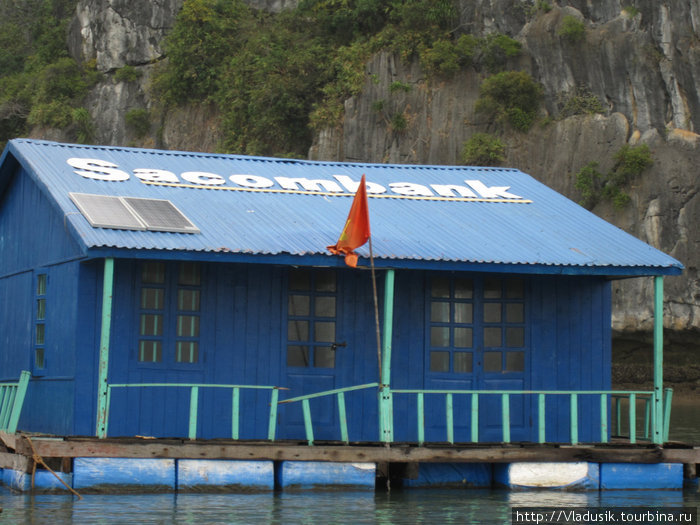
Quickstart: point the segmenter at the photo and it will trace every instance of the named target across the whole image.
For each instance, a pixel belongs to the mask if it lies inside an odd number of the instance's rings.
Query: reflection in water
[[[510,525],[512,507],[572,506],[579,507],[681,506],[700,507],[700,496],[696,487],[691,491],[595,491],[578,493],[550,491],[512,492],[504,490],[430,489],[395,490],[390,493],[356,492],[326,492],[243,494],[85,495],[82,501],[63,495],[30,496],[11,494],[8,490],[0,489],[0,524],[112,524],[273,524],[320,523],[332,525],[363,524],[397,525],[457,523],[463,524]]]

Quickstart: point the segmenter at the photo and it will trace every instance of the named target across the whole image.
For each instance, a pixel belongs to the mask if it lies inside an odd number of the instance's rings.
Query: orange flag
[[[336,255],[345,255],[345,262],[348,266],[357,267],[358,255],[353,251],[367,242],[370,236],[370,228],[367,195],[366,190],[365,175],[363,174],[344,227],[338,241],[335,245],[326,247],[330,252]]]

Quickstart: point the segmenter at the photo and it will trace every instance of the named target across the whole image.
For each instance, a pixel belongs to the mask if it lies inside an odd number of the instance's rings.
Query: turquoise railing
[[[537,428],[538,443],[546,442],[546,401],[548,396],[569,396],[569,418],[570,444],[579,444],[579,398],[586,396],[598,397],[600,409],[600,442],[605,443],[609,441],[608,420],[608,408],[612,400],[615,404],[618,435],[621,429],[622,411],[621,399],[628,399],[629,422],[635,422],[629,426],[630,431],[629,438],[632,443],[636,443],[636,403],[639,398],[646,402],[645,438],[649,438],[649,428],[653,423],[653,412],[650,408],[653,392],[643,391],[563,391],[545,390],[539,391],[499,390],[438,390],[392,389],[392,394],[411,394],[417,396],[417,421],[418,443],[422,445],[425,440],[425,395],[445,395],[445,436],[447,442],[454,443],[454,397],[458,395],[470,396],[470,412],[471,442],[479,443],[479,400],[485,396],[498,396],[501,400],[501,416],[502,442],[511,443],[511,429],[510,400],[512,396],[537,396]],[[668,439],[672,391],[666,389],[663,429],[664,440]]]
[[[423,445],[425,441],[425,396],[444,396],[445,410],[445,440],[451,444],[455,442],[455,421],[470,421],[471,442],[480,443],[479,424],[480,401],[487,396],[500,397],[502,442],[511,443],[511,397],[516,396],[536,396],[537,412],[537,439],[540,444],[546,442],[546,423],[547,399],[556,396],[567,396],[569,400],[569,444],[579,444],[579,402],[582,397],[590,396],[598,399],[599,407],[600,442],[607,443],[611,434],[616,438],[626,437],[630,443],[636,443],[640,437],[637,431],[639,424],[638,404],[642,404],[642,439],[650,440],[651,429],[655,426],[653,405],[654,393],[649,391],[569,391],[551,390],[531,391],[509,390],[451,390],[389,389],[385,386],[383,391],[389,392],[389,400],[394,395],[415,395],[418,445]],[[231,439],[239,440],[240,418],[240,391],[244,389],[266,389],[271,391],[268,420],[268,440],[275,441],[278,407],[284,404],[301,403],[306,440],[310,446],[314,444],[314,428],[311,413],[311,401],[333,395],[337,401],[340,439],[344,443],[349,443],[345,393],[379,387],[378,382],[336,389],[279,400],[279,391],[287,388],[271,386],[213,384],[159,383],[136,383],[131,384],[110,384],[107,388],[107,416],[109,416],[112,388],[190,388],[189,423],[189,439],[196,439],[198,412],[198,398],[200,388],[222,388],[232,390],[232,420]],[[672,389],[665,389],[662,428],[663,441],[668,441],[672,395]],[[455,414],[455,396],[469,396],[468,414]],[[12,402],[1,389],[14,384],[0,384],[0,400],[4,414],[6,404]],[[393,436],[393,417],[382,424],[390,426],[389,435]],[[104,434],[98,437],[106,437],[108,424],[106,417]],[[4,424],[6,416],[0,416],[0,425]],[[610,421],[613,425],[613,432],[609,431]]]
[[[24,400],[31,375],[29,371],[22,371],[18,382],[6,382],[0,383],[0,430],[11,433],[16,432],[23,405]]]
[[[625,396],[616,392],[611,395],[614,411],[614,435],[618,437],[628,437],[631,443],[637,443],[637,431],[641,418],[641,423],[643,439],[647,440],[651,439],[651,425],[654,414],[652,409],[654,397],[652,392],[631,392]],[[669,438],[671,408],[672,404],[673,389],[667,387],[664,391],[664,399],[663,441],[667,442]],[[639,404],[643,404],[643,411],[640,419],[638,409]],[[627,418],[622,417],[625,407],[627,411]]]
[[[581,398],[589,396],[598,398],[600,415],[600,442],[606,443],[610,440],[609,423],[610,406],[612,401],[614,413],[612,418],[616,425],[615,437],[622,437],[622,414],[626,406],[629,421],[635,423],[628,426],[629,431],[628,438],[631,443],[637,443],[637,415],[636,406],[638,401],[645,403],[643,428],[645,439],[650,439],[650,429],[653,424],[654,413],[651,409],[654,392],[644,391],[570,391],[551,390],[531,391],[509,390],[444,390],[386,389],[392,395],[415,395],[418,444],[422,446],[425,442],[425,396],[444,395],[445,409],[445,437],[447,442],[455,444],[455,421],[470,420],[471,442],[479,443],[479,420],[480,400],[487,396],[496,396],[500,398],[501,416],[502,442],[511,443],[511,397],[516,396],[536,396],[537,408],[537,438],[540,443],[546,442],[546,422],[547,398],[554,396],[567,396],[569,400],[569,420],[570,444],[579,444],[579,403]],[[341,442],[349,443],[345,405],[345,393],[350,391],[378,387],[377,382],[363,385],[332,390],[296,397],[279,402],[279,404],[301,402],[303,413],[306,438],[309,445],[313,445],[314,441],[313,422],[311,417],[310,400],[331,396],[337,396]],[[664,399],[664,412],[663,431],[664,441],[668,440],[672,390],[666,389]],[[455,415],[455,396],[470,396],[469,414]],[[393,420],[385,423],[391,427],[388,435],[393,435]],[[626,399],[627,403],[621,403]]]
[[[240,390],[271,390],[268,421],[268,439],[274,442],[275,436],[279,390],[286,389],[281,387],[271,386],[215,384],[169,383],[133,383],[131,384],[111,384],[107,385],[106,416],[103,435],[97,437],[105,438],[107,434],[112,389],[117,388],[190,388],[189,427],[188,435],[189,439],[196,439],[198,415],[199,395],[200,388],[230,389],[232,404],[232,418],[231,439],[239,440],[240,422]]]
[[[339,421],[341,441],[346,444],[349,444],[345,399],[345,393],[348,392],[378,387],[378,383],[371,383],[361,385],[337,389],[306,395],[296,397],[279,401],[279,404],[285,404],[301,402],[303,414],[306,439],[309,445],[313,445],[314,441],[314,435],[311,415],[310,400],[328,396],[336,396],[338,408]]]

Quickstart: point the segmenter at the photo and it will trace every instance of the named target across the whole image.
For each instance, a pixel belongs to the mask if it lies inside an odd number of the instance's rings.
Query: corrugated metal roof
[[[373,251],[378,264],[399,267],[435,267],[449,263],[483,266],[514,266],[536,273],[589,273],[621,275],[681,273],[681,263],[601,219],[526,174],[514,169],[463,167],[337,163],[109,147],[72,145],[21,139],[10,141],[3,158],[15,157],[57,205],[88,252],[96,249],[182,251],[194,254],[226,254],[230,258],[246,255],[328,257],[328,264],[336,263],[325,247],[335,243],[349,211],[355,183],[366,173],[367,181],[386,189],[382,194],[371,193],[379,187],[368,185]],[[197,234],[117,230],[91,227],[68,196],[72,192],[171,200],[202,232]],[[157,174],[168,183],[151,183],[142,179],[156,177],[142,170],[166,170]],[[462,190],[450,199],[440,198],[449,190],[440,185],[457,185]],[[301,183],[283,179],[306,179],[306,190]],[[362,256],[368,255],[367,245],[357,251]],[[97,180],[101,178],[128,178],[120,181]]]

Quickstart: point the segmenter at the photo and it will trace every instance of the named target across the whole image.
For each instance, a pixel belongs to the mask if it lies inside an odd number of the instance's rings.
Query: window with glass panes
[[[48,277],[46,273],[40,273],[36,275],[35,290],[35,304],[34,347],[33,365],[35,372],[46,368],[46,356],[45,352],[46,344],[46,300]]]
[[[336,272],[331,269],[299,269],[290,269],[288,279],[287,332],[287,366],[311,368],[335,368],[336,315],[337,307],[337,293]]]
[[[149,261],[142,264],[141,275],[139,326],[138,361],[144,363],[198,363],[200,359],[199,341],[200,335],[201,291],[201,268],[199,263],[190,262],[170,263]]]
[[[429,368],[430,372],[465,374],[473,373],[477,359],[483,372],[523,372],[525,367],[525,301],[524,282],[520,279],[489,278],[481,280],[452,277],[433,277],[430,282],[429,341]]]
[[[482,308],[483,322],[483,344],[484,348],[483,363],[483,372],[523,372],[525,368],[525,299],[524,280],[518,279],[489,278],[484,280]]]
[[[430,343],[429,368],[431,372],[471,373],[473,369],[474,327],[474,284],[471,279],[459,278],[436,277],[431,280],[430,297]]]

